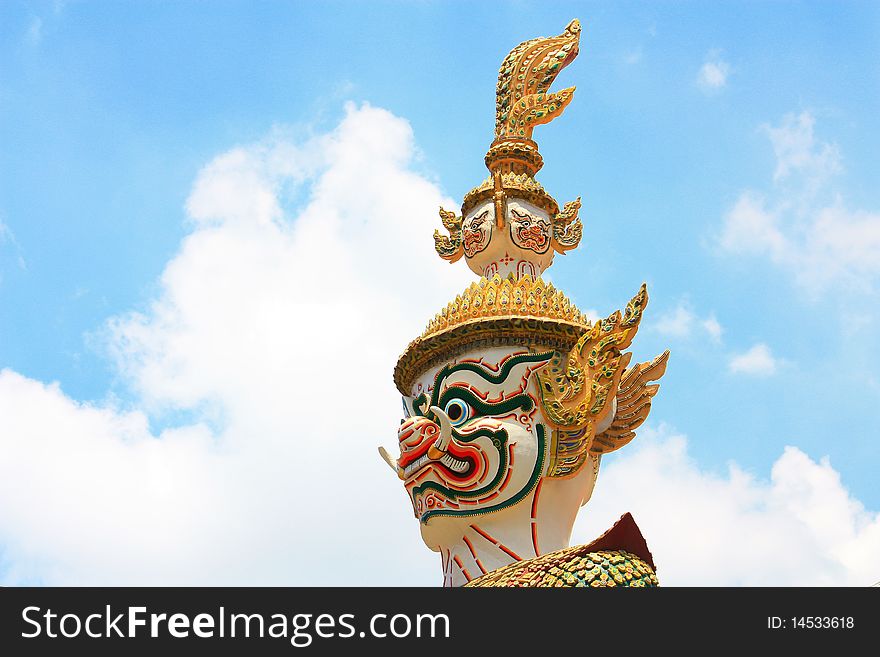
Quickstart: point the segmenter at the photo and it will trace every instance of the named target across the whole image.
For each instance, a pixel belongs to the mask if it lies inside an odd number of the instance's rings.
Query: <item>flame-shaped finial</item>
[[[506,138],[530,139],[535,126],[548,123],[561,114],[572,98],[575,88],[567,88],[555,93],[548,93],[549,88],[559,73],[577,56],[581,29],[579,21],[574,18],[559,36],[537,38],[521,43],[508,54],[501,66],[496,89],[496,108],[495,137],[496,141]]]

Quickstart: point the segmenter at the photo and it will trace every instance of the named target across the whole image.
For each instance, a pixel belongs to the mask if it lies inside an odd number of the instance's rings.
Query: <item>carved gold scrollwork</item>
[[[665,373],[670,352],[667,350],[650,362],[640,363],[626,371],[621,379],[616,397],[617,401],[617,409],[613,422],[605,431],[595,437],[589,450],[595,454],[602,454],[617,450],[631,441],[635,436],[634,430],[644,422],[650,411],[652,399],[659,390],[659,384],[650,384],[650,382],[660,379]]]
[[[668,350],[650,362],[640,363],[626,370],[632,354],[620,352],[629,346],[637,331],[648,297],[645,284],[629,303],[623,314],[618,311],[595,325],[583,335],[568,355],[556,352],[547,367],[536,374],[541,392],[546,416],[552,426],[552,442],[547,476],[564,477],[576,474],[591,452],[595,458],[622,447],[635,437],[634,430],[642,424],[649,414],[652,399],[659,389],[659,384],[650,384],[664,375],[669,355]],[[599,434],[594,436],[594,426],[610,412],[615,412],[611,423]]]
[[[578,341],[572,350],[567,354],[556,353],[548,366],[538,374],[540,388],[548,421],[557,429],[575,431],[585,428],[584,441],[592,439],[592,424],[599,420],[610,410],[622,374],[632,355],[620,353],[630,345],[638,329],[644,307],[648,298],[644,284],[638,293],[628,304],[623,314],[618,311],[594,325]]]
[[[511,51],[502,63],[496,89],[496,121],[495,136],[496,140],[508,138],[530,139],[535,126],[548,123],[561,114],[573,97],[574,86],[554,93],[548,93],[549,88],[561,70],[577,56],[581,25],[576,19],[570,22],[562,34],[554,37],[533,39],[522,43]]]
[[[462,217],[457,215],[454,211],[447,211],[440,206],[439,213],[443,225],[449,233],[448,235],[442,235],[439,230],[434,230],[435,249],[440,257],[452,263],[460,259],[464,253],[462,241]]]
[[[582,237],[582,224],[578,215],[581,205],[581,200],[579,196],[575,201],[568,202],[560,212],[553,218],[553,227],[552,246],[558,253],[562,254],[577,247]]]

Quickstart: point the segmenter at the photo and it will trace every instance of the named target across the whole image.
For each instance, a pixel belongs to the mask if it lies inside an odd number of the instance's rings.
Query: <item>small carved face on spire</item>
[[[497,222],[495,216],[496,209],[493,199],[488,199],[472,209],[464,221],[463,242],[465,259],[470,269],[479,275],[490,278],[496,274],[506,277],[512,274],[517,279],[527,274],[535,278],[551,264],[554,255],[551,248],[552,222],[547,211],[522,199],[508,199],[504,208],[505,216],[501,222]]]
[[[462,239],[465,256],[469,261],[488,247],[491,240],[494,221],[494,209],[491,204],[486,204],[470,214],[463,222]]]
[[[496,274],[506,277],[511,274],[517,279],[527,274],[535,279],[552,264],[554,253],[563,253],[578,245],[581,235],[581,225],[577,215],[580,207],[580,199],[568,204],[563,211],[550,214],[543,199],[536,195],[509,196],[505,194],[502,219],[498,220],[498,204],[491,195],[472,205],[463,218],[441,209],[443,222],[449,232],[449,236],[442,236],[437,230],[434,235],[436,251],[444,259],[454,262],[464,256],[469,268],[479,275],[489,278]]]
[[[543,255],[550,250],[552,231],[551,221],[546,212],[524,201],[513,199],[508,204],[508,222],[510,238],[513,244],[523,250],[531,251],[538,255]]]
[[[580,199],[567,204],[561,212],[555,199],[534,179],[544,163],[532,135],[535,126],[548,123],[561,114],[573,97],[574,87],[553,93],[549,89],[556,77],[578,54],[581,25],[576,19],[568,24],[561,35],[525,41],[512,50],[501,65],[496,91],[495,138],[485,159],[491,177],[465,195],[460,217],[441,208],[440,214],[448,235],[434,231],[435,246],[439,255],[452,263],[464,256],[470,269],[481,276],[491,277],[495,274],[538,277],[551,264],[555,253],[563,253],[578,246],[581,235],[581,225],[578,216]]]

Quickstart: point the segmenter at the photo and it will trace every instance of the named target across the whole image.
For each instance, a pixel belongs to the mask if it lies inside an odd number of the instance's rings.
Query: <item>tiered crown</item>
[[[394,380],[401,394],[408,395],[414,381],[419,374],[442,362],[459,354],[463,349],[478,346],[518,345],[567,352],[592,325],[589,319],[559,290],[539,278],[534,281],[529,275],[516,280],[495,275],[492,279],[482,278],[472,284],[430,321],[422,335],[410,343],[399,360],[395,369]]]
[[[557,92],[548,91],[558,74],[578,55],[581,26],[575,18],[559,36],[531,39],[520,44],[504,58],[496,84],[495,137],[484,160],[491,176],[465,195],[460,216],[441,208],[440,217],[449,235],[434,234],[438,255],[453,263],[464,256],[470,268],[482,276],[431,321],[424,333],[409,345],[395,367],[395,384],[407,396],[415,379],[429,368],[474,346],[517,345],[568,351],[591,326],[587,319],[560,291],[542,281],[539,274],[551,264],[554,252],[563,253],[578,246],[583,231],[578,215],[580,199],[565,204],[561,212],[558,203],[534,177],[544,164],[532,135],[535,126],[548,123],[561,114],[573,98],[574,86]]]

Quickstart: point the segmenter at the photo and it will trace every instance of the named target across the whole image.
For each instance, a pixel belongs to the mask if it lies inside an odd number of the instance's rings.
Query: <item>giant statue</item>
[[[603,455],[627,445],[647,416],[665,370],[668,351],[650,362],[631,364],[627,349],[635,337],[649,297],[644,284],[622,310],[593,323],[541,275],[556,257],[576,248],[581,238],[580,198],[561,207],[535,178],[544,161],[532,136],[534,128],[559,116],[573,99],[574,88],[550,92],[554,79],[578,54],[581,25],[574,19],[559,36],[529,40],[514,48],[502,63],[497,84],[495,137],[484,160],[491,175],[464,197],[460,213],[439,209],[446,234],[434,233],[437,254],[452,263],[462,259],[479,278],[430,320],[424,332],[407,346],[394,369],[394,381],[403,398],[404,416],[398,429],[399,456],[395,459],[382,447],[379,452],[403,483],[426,545],[441,555],[444,586],[657,586],[655,567],[645,541],[629,513],[592,543],[570,547],[572,527],[578,511],[592,496]]]

